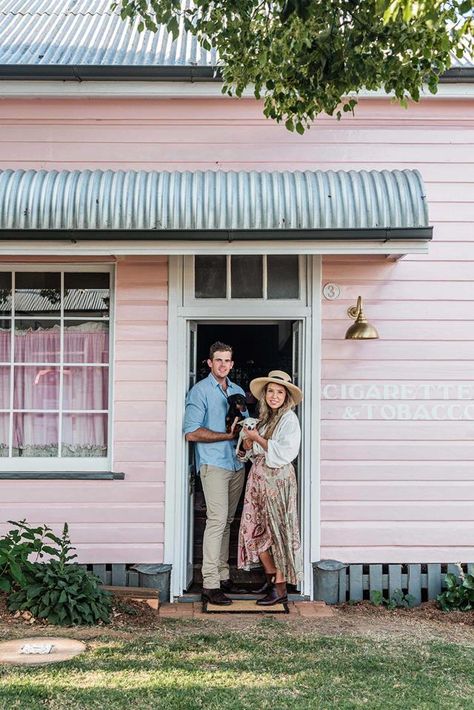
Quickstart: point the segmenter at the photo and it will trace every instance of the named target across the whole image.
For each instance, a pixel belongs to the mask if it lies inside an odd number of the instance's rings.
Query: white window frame
[[[68,472],[107,471],[111,470],[113,444],[113,383],[115,303],[115,271],[113,265],[107,264],[72,264],[54,263],[36,264],[15,262],[15,263],[0,263],[0,273],[24,272],[103,273],[108,273],[110,278],[109,286],[110,290],[109,315],[109,363],[108,404],[107,455],[103,457],[0,457],[0,471],[19,472]],[[58,321],[61,325],[68,319],[63,315]],[[59,363],[49,363],[52,367],[59,366]],[[29,363],[20,363],[27,368]],[[10,388],[14,385],[10,381]],[[12,329],[12,341],[14,336]],[[104,413],[101,409],[98,413]]]
[[[228,310],[230,304],[241,304],[245,306],[261,308],[263,304],[273,304],[279,308],[288,304],[296,306],[307,304],[307,294],[305,274],[306,257],[298,254],[298,266],[299,294],[298,298],[284,299],[268,299],[267,292],[268,273],[267,268],[267,254],[252,254],[252,256],[261,256],[263,260],[262,282],[262,297],[256,298],[240,298],[231,297],[231,256],[240,256],[240,254],[226,254],[226,298],[195,298],[195,255],[184,257],[184,305],[200,307],[202,309],[206,302],[212,303],[212,307],[223,306]],[[274,256],[283,256],[280,254],[270,254]],[[251,256],[250,253],[244,256]]]

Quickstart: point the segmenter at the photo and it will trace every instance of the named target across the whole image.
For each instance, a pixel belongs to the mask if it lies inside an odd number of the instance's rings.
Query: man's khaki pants
[[[203,587],[207,589],[219,588],[221,581],[229,579],[229,548],[230,528],[239,500],[244,482],[245,472],[244,467],[238,471],[231,471],[204,463],[200,468],[201,481],[207,508],[207,518],[203,541],[203,562],[202,567]]]

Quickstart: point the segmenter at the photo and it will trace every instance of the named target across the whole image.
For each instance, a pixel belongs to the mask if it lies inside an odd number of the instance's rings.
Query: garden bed
[[[131,599],[125,599],[113,594],[112,601],[111,624],[107,626],[116,627],[130,626],[137,627],[152,628],[159,623],[156,611],[149,606],[146,600],[138,601]],[[0,623],[11,626],[35,626],[40,628],[47,626],[55,626],[42,619],[36,619],[27,612],[17,612],[14,614],[7,610],[7,594],[0,594]],[[98,626],[106,626],[100,621]]]

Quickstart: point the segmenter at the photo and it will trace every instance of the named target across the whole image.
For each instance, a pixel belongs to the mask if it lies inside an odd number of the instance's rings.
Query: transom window
[[[300,298],[300,280],[299,259],[297,255],[205,255],[194,257],[194,298],[199,299],[233,299],[289,300]]]
[[[59,269],[40,272],[19,269],[0,273],[0,456],[15,460],[44,458],[50,459],[106,458],[108,453],[110,279],[109,272],[73,272]]]

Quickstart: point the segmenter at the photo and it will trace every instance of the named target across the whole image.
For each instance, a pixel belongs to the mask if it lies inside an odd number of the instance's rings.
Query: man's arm
[[[200,427],[192,432],[186,433],[185,437],[187,441],[192,442],[209,443],[232,440],[234,436],[233,428],[230,433],[222,432],[215,432],[204,427]]]
[[[187,398],[185,411],[184,426],[185,439],[190,442],[207,443],[211,443],[232,440],[235,436],[235,428],[239,419],[237,417],[234,421],[230,433],[224,432],[216,432],[202,426],[205,419],[207,404],[201,391],[195,386],[189,392]]]

